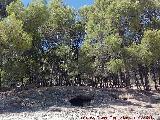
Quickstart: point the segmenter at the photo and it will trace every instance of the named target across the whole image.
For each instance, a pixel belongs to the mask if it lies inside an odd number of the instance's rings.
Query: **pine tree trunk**
[[[152,65],[151,70],[152,78],[154,82],[155,86],[156,91],[157,89],[157,83],[156,76],[155,67],[153,66]]]
[[[129,88],[131,87],[130,80],[129,70],[126,70],[126,79],[125,77],[126,83],[126,87]]]
[[[145,89],[145,85],[143,79],[144,72],[143,67],[144,66],[140,65],[138,66],[139,70],[139,74],[141,82],[141,84],[143,87],[143,89]]]
[[[148,77],[148,75],[146,75],[145,78],[145,90],[148,90],[146,91],[150,90],[149,82]]]
[[[122,89],[125,85],[124,86],[125,82],[124,84],[125,78],[124,74],[121,70],[120,74],[121,84]]]
[[[145,84],[145,90],[150,90],[149,82],[148,78],[148,74],[149,70],[147,66],[145,66],[144,69],[143,73],[144,71]]]
[[[0,51],[0,91],[2,88],[2,67],[3,65],[2,66],[3,62],[3,57],[2,59],[3,56],[1,50]]]
[[[2,87],[2,81],[1,72],[0,74],[0,91]]]
[[[141,89],[141,87],[138,79],[137,76],[136,70],[133,71],[134,74],[135,84],[137,88],[137,89]]]

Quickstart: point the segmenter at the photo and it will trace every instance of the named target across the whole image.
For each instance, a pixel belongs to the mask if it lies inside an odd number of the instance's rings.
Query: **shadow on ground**
[[[133,103],[135,102],[128,101],[128,99],[135,99],[135,100],[153,104],[152,96],[156,96],[154,95],[160,96],[160,94],[154,91],[149,91],[151,92],[137,90],[129,89],[128,90],[124,89],[106,89],[108,88],[100,89],[96,89],[88,87],[52,87],[48,88],[33,89],[25,91],[17,92],[17,93],[12,91],[6,92],[1,92],[0,95],[0,114],[9,112],[10,113],[16,113],[29,111],[27,112],[33,112],[41,110],[45,110],[49,108],[50,107],[56,107],[52,109],[52,110],[57,112],[58,110],[59,112],[62,110],[55,108],[57,107],[70,108],[76,108],[70,104],[69,101],[72,98],[78,95],[87,95],[94,94],[94,98],[91,102],[89,106],[79,107],[82,109],[98,108],[109,107],[112,105],[123,106],[131,105],[134,106],[141,106],[141,104]],[[146,107],[150,108],[153,106],[146,106]],[[128,95],[133,96],[129,98]]]

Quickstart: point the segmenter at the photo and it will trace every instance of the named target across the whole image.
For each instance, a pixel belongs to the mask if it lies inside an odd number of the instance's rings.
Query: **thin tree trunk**
[[[133,71],[134,74],[135,84],[137,88],[137,89],[141,89],[141,87],[138,79],[137,76],[136,70]]]
[[[144,69],[143,73],[144,71],[145,84],[145,90],[150,90],[149,82],[148,77],[148,73],[149,71],[147,65],[146,67],[145,65]]]
[[[2,52],[0,49],[0,91],[2,88],[2,69],[3,63],[3,59],[2,56],[3,58]]]
[[[131,87],[130,81],[130,77],[129,70],[126,70],[126,79],[125,77],[126,81],[126,87],[129,88]]]
[[[145,85],[143,80],[144,70],[142,65],[140,65],[138,66],[139,70],[139,73],[141,82],[141,86],[142,84],[144,91],[145,89]]]
[[[0,72],[0,91],[2,87],[2,79],[1,70]]]
[[[156,91],[158,86],[157,85],[156,75],[156,71],[154,66],[152,66],[151,70],[152,78],[154,82],[155,86]]]

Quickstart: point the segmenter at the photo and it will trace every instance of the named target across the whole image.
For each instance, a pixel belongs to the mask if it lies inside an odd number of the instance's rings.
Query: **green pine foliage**
[[[27,6],[25,8],[21,0],[15,0],[7,3],[2,0],[0,3],[5,4],[6,9],[0,10],[0,88],[4,85],[10,86],[11,81],[19,82],[25,86],[33,84],[37,87],[42,87],[58,85],[75,86],[73,85],[79,86],[83,85],[97,87],[111,87],[115,86],[124,87],[128,87],[132,83],[138,79],[142,82],[147,83],[143,87],[144,89],[149,90],[150,84],[154,78],[155,88],[158,89],[158,81],[160,77],[160,30],[159,32],[160,26],[160,4],[159,0],[95,0],[93,5],[89,6],[84,6],[78,10],[76,10],[68,6],[61,0],[52,0],[48,3],[44,0],[34,0]],[[110,86],[106,86],[106,79],[113,84]],[[124,83],[114,82],[119,80],[124,81]],[[155,74],[157,75],[155,79]]]

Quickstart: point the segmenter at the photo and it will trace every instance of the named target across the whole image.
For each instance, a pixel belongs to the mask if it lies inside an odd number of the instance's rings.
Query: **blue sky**
[[[95,0],[64,0],[64,1],[66,4],[71,6],[72,7],[76,8],[80,8],[80,7],[85,5],[89,5],[93,4],[93,1]],[[22,0],[25,5],[26,5],[33,0]]]

